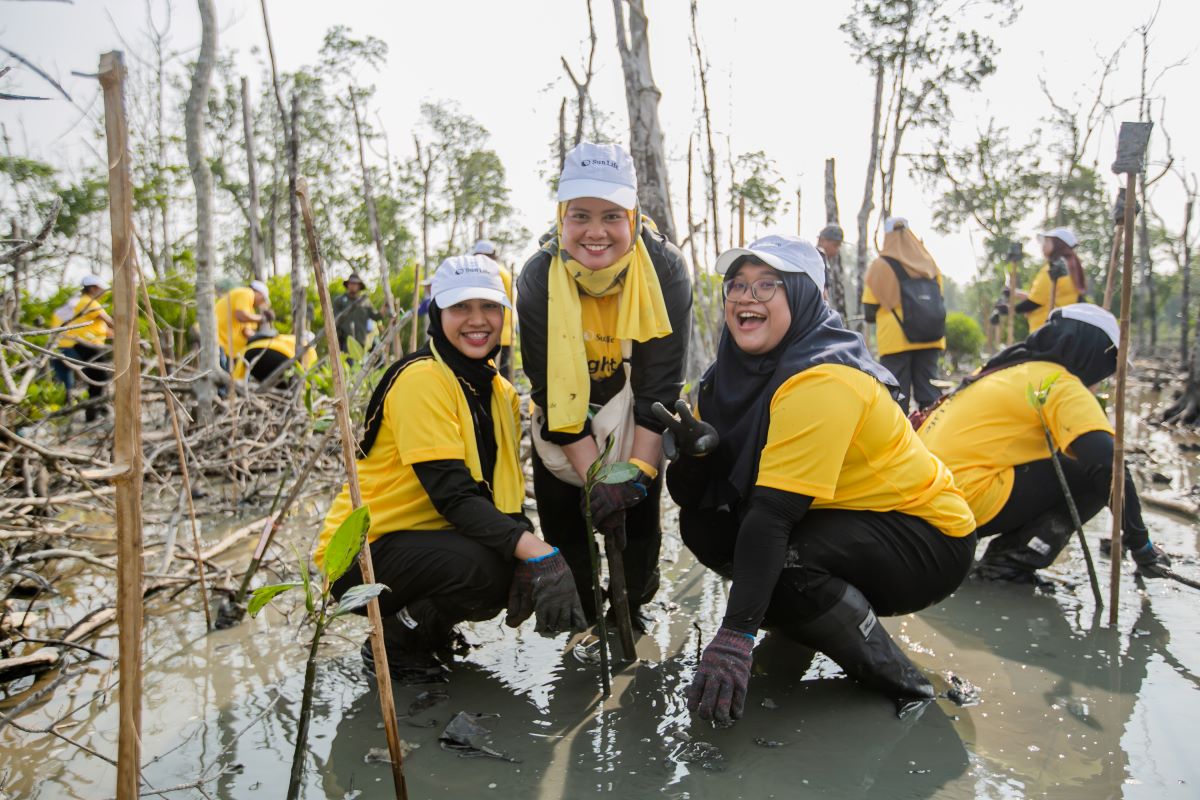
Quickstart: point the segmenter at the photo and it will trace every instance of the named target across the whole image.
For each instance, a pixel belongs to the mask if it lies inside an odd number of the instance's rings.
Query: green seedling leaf
[[[336,618],[352,612],[364,606],[389,588],[385,584],[379,583],[362,584],[349,588],[342,596],[332,616]]]
[[[328,582],[332,583],[339,579],[350,568],[363,546],[370,524],[370,515],[368,506],[364,505],[356,509],[344,520],[330,539],[325,552],[323,572]]]
[[[352,361],[361,363],[364,356],[364,347],[353,337],[347,337],[346,344],[346,354]]]
[[[1060,372],[1055,372],[1045,377],[1042,382],[1041,387],[1041,395],[1047,395],[1050,390],[1059,378],[1061,374]]]
[[[598,480],[598,482],[609,484],[615,484],[624,483],[636,478],[640,470],[634,464],[627,462],[617,462],[606,466]]]
[[[248,605],[248,612],[251,617],[255,617],[267,604],[277,596],[285,592],[304,585],[298,582],[289,582],[281,584],[269,585],[257,588],[251,593]]]
[[[1039,409],[1041,405],[1038,394],[1035,391],[1031,383],[1026,386],[1026,398],[1029,405],[1035,409]]]
[[[323,433],[331,427],[333,423],[332,418],[323,417],[323,418],[318,419],[312,424],[313,432],[318,433]]]
[[[313,596],[310,572],[309,568],[308,557],[301,554],[293,543],[292,548],[296,556],[299,565],[305,592],[305,600],[306,610],[309,615],[313,614],[315,610],[315,600]]]

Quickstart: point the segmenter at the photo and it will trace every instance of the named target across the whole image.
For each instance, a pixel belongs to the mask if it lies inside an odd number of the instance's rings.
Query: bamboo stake
[[[1115,228],[1108,268],[1103,305],[1105,309],[1110,309],[1114,290],[1114,279],[1119,266],[1118,258],[1122,248],[1124,230],[1123,223]]]
[[[120,471],[112,477],[116,489],[117,561],[117,617],[119,628],[119,726],[116,795],[119,800],[134,800],[139,797],[140,782],[142,667],[142,527],[141,504],[142,474],[140,379],[138,348],[136,277],[133,270],[132,191],[123,87],[126,72],[121,51],[112,51],[101,55],[98,76],[103,89],[108,166],[113,275],[114,365],[115,369],[114,392],[115,424],[112,464]]]
[[[1136,203],[1131,200],[1135,197],[1136,173],[1130,170],[1127,175],[1124,233],[1120,330],[1115,387],[1115,428],[1111,498],[1112,526],[1109,621],[1113,627],[1118,623],[1122,549],[1121,533],[1124,502],[1124,474],[1125,394],[1127,375],[1132,286],[1133,236]]]
[[[296,185],[296,195],[299,202],[314,277],[323,315],[335,397],[335,405],[352,508],[356,509],[363,505],[357,470],[354,438],[348,407],[349,401],[333,322],[334,316],[314,224],[306,178],[298,177]],[[403,759],[386,651],[383,639],[382,619],[377,599],[372,599],[367,607],[371,630],[371,640],[376,677],[396,796],[402,800],[407,800],[407,790],[403,770]],[[369,545],[364,546],[359,553],[359,565],[364,585],[376,582]]]
[[[193,540],[193,545],[197,558],[200,592],[205,615],[206,630],[213,631],[213,620],[207,588],[199,534],[197,524],[189,470],[185,445],[174,396],[168,391],[165,396],[165,400],[171,424],[181,471],[182,491],[186,498]],[[167,374],[167,368],[159,337],[158,329],[146,283],[142,277],[139,264],[138,273],[142,299],[148,322],[151,341],[160,374],[165,378]]]

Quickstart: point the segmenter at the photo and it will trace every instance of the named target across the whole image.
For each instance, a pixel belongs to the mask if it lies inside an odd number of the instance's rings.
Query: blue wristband
[[[529,564],[534,564],[559,554],[560,552],[557,547],[553,547],[551,552],[543,555],[524,560],[524,563]]]

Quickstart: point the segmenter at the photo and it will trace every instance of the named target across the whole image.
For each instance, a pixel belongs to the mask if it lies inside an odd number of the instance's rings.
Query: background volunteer
[[[371,524],[368,536],[377,579],[391,589],[379,596],[390,674],[401,682],[443,681],[446,668],[443,657],[462,648],[453,626],[462,621],[489,619],[508,604],[507,624],[515,627],[536,611],[538,632],[556,633],[585,626],[578,597],[561,554],[531,533],[533,526],[523,514],[524,478],[519,462],[519,399],[513,387],[493,367],[507,297],[493,261],[477,256],[458,256],[443,261],[433,279],[428,344],[389,367],[368,403],[358,465],[363,501],[371,510]],[[331,536],[351,511],[348,487],[344,487],[329,509],[313,559],[320,565]],[[362,581],[357,564],[332,586],[336,597]],[[369,638],[361,650],[366,670],[375,673]]]
[[[991,359],[978,375],[970,377],[927,418],[919,430],[920,438],[951,470],[977,518],[980,536],[995,536],[976,569],[981,577],[1039,583],[1035,570],[1052,564],[1075,530],[1048,449],[1041,420],[1027,399],[1027,388],[1038,389],[1049,376],[1058,376],[1049,392],[1044,415],[1082,521],[1091,519],[1108,503],[1112,472],[1113,430],[1102,407],[1088,388],[1115,373],[1119,332],[1117,321],[1110,312],[1091,304],[1078,304],[1054,310],[1047,324]],[[1143,568],[1171,562],[1152,542],[1141,516],[1139,497],[1127,469],[1122,529],[1124,546]]]
[[[64,333],[58,338],[57,347],[65,358],[83,362],[100,362],[108,359],[107,342],[113,335],[113,321],[98,299],[108,291],[101,278],[94,274],[88,274],[81,280],[81,293],[73,296],[51,314],[51,327],[81,326]],[[110,374],[106,369],[84,366],[80,370],[85,378],[89,402],[85,410],[85,419],[90,422],[107,413],[107,408],[101,403]],[[75,368],[62,359],[51,359],[51,366],[58,380],[63,383],[69,404],[75,381]]]
[[[216,301],[215,308],[218,342],[221,349],[222,367],[231,373],[236,380],[245,376],[245,365],[242,358],[250,337],[263,321],[274,321],[274,313],[270,307],[269,292],[265,282],[254,280],[248,286],[236,287]]]
[[[353,338],[361,345],[366,345],[368,336],[375,324],[383,320],[383,316],[372,304],[363,280],[357,272],[352,272],[343,282],[344,292],[333,299],[332,306],[335,319],[335,328],[341,352],[345,352],[347,338]]]
[[[894,260],[909,277],[935,279],[940,291],[943,281],[940,270],[920,239],[908,227],[907,220],[901,217],[889,217],[885,222],[884,244],[877,257],[868,267],[865,277],[862,299],[866,321],[875,323],[878,359],[898,380],[902,407],[907,409],[910,397],[918,408],[924,408],[936,401],[941,392],[931,383],[939,376],[938,360],[947,345],[944,338],[929,342],[910,342],[902,324],[901,292],[899,280],[888,259]]]
[[[500,352],[497,366],[502,374],[511,381],[514,373],[513,346],[515,340],[516,322],[512,308],[506,308],[500,342]],[[479,239],[472,248],[472,254],[483,255],[496,262],[510,304],[515,305],[512,272],[500,261],[495,244],[487,239]]]
[[[1029,290],[1016,290],[1017,305],[1015,310],[1026,315],[1031,332],[1044,325],[1051,310],[1051,285],[1055,286],[1054,307],[1061,307],[1080,302],[1086,302],[1086,276],[1075,249],[1078,244],[1078,238],[1070,228],[1059,227],[1039,235],[1047,262],[1037,273]],[[1057,277],[1052,281],[1052,271]],[[1066,270],[1061,269],[1065,262]]]
[[[570,463],[571,477],[578,483],[601,452],[592,433],[590,411],[617,397],[625,384],[621,341],[631,342],[630,371],[634,433],[630,460],[642,470],[635,479],[620,485],[600,484],[592,495],[592,515],[601,531],[614,536],[624,551],[626,579],[635,624],[644,625],[635,610],[653,597],[659,587],[661,423],[650,411],[655,402],[674,403],[682,387],[692,302],[690,276],[680,251],[657,232],[652,221],[638,213],[636,181],[631,157],[619,146],[583,142],[567,154],[558,185],[556,228],[521,270],[517,284],[523,368],[532,386],[532,402],[545,414],[545,423],[532,433],[547,445],[560,447]],[[537,507],[547,541],[561,548],[574,575],[588,618],[595,618],[581,489],[549,470],[535,447],[532,466]]]
[[[272,328],[260,328],[257,334],[249,340],[244,356],[250,375],[257,381],[261,382],[266,380],[283,364],[295,358],[296,354],[296,340],[293,334],[280,334]],[[316,349],[310,346],[305,351],[299,363],[303,370],[308,371],[314,366],[317,360]],[[284,385],[290,384],[291,374],[289,373],[279,380]],[[306,341],[311,342],[314,337],[311,332],[306,332]]]
[[[894,643],[874,616],[913,613],[951,594],[968,572],[975,547],[974,518],[946,467],[926,450],[893,400],[894,377],[872,360],[861,336],[845,329],[822,297],[825,263],[812,245],[790,236],[770,236],[720,255],[716,268],[725,274],[725,325],[715,362],[703,378],[698,395],[703,426],[686,419],[671,422],[668,445],[680,451],[668,470],[668,487],[681,508],[681,537],[701,562],[733,581],[722,626],[705,650],[689,693],[689,706],[703,718],[738,719],[745,702],[756,632],[765,626],[831,657],[850,676],[886,693],[903,713],[933,697],[932,687]],[[706,436],[720,439],[715,449],[695,446]]]

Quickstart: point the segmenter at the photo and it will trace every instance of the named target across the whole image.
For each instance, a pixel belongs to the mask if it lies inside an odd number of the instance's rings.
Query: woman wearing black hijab
[[[1027,400],[1027,389],[1050,385],[1043,413],[1082,521],[1088,521],[1107,505],[1110,495],[1114,432],[1102,407],[1089,389],[1116,371],[1119,334],[1118,320],[1106,310],[1093,304],[1079,303],[1055,309],[1047,321],[1024,341],[1004,349],[931,412],[919,429],[919,437],[951,470],[975,514],[981,536],[995,536],[976,569],[979,577],[1039,584],[1035,570],[1052,565],[1075,529],[1046,444],[1042,419]],[[1169,558],[1151,542],[1142,517],[1136,488],[1126,471],[1122,528],[1124,546],[1148,575],[1155,564],[1169,565]]]
[[[698,423],[679,403],[680,420],[658,411],[670,429],[669,451],[677,451],[666,481],[680,507],[682,539],[701,562],[733,581],[722,627],[704,652],[689,694],[689,706],[703,717],[729,722],[742,716],[756,634],[764,626],[829,655],[850,676],[890,696],[901,714],[933,698],[933,688],[890,638],[875,616],[915,612],[949,595],[967,574],[974,552],[974,518],[947,469],[923,447],[893,399],[895,377],[872,360],[860,335],[847,331],[822,298],[825,264],[813,246],[793,237],[771,236],[721,255],[717,266],[725,275],[725,324],[716,360],[700,383]]]
[[[459,649],[454,626],[464,620],[488,620],[508,605],[507,623],[514,627],[536,613],[536,631],[551,634],[584,626],[584,616],[571,574],[560,552],[532,534],[533,526],[523,514],[524,476],[519,463],[519,399],[512,385],[497,373],[495,362],[508,300],[495,262],[482,256],[459,256],[444,260],[433,277],[428,344],[388,368],[368,403],[357,468],[363,501],[372,515],[368,538],[377,580],[390,588],[379,597],[389,672],[397,682],[416,683],[444,680],[447,668],[439,656]],[[327,514],[313,559],[320,565],[332,536],[352,511],[348,488],[344,487]],[[363,579],[356,563],[332,587],[336,599]],[[369,641],[361,648],[365,669],[374,675],[373,655]]]

